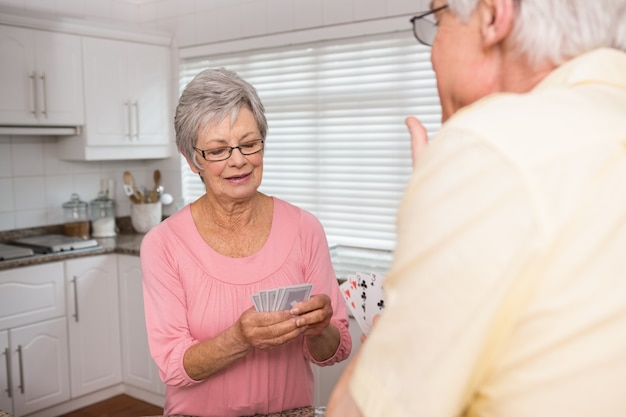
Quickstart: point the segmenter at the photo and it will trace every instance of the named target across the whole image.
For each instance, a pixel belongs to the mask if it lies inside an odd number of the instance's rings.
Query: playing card
[[[384,300],[383,277],[373,272],[364,277],[367,281],[367,298],[365,306],[365,314],[366,320],[370,325],[373,324],[373,318],[377,315],[382,313],[384,309]]]
[[[288,310],[292,308],[297,302],[303,301],[309,298],[312,288],[312,284],[300,284],[298,285],[284,287],[284,291],[281,297],[278,301],[276,310]]]
[[[341,292],[348,309],[357,322],[358,325],[362,333],[367,334],[369,333],[371,326],[366,321],[361,309],[361,298],[360,300],[361,293],[356,276],[357,275],[350,275],[347,280],[340,285]]]
[[[299,285],[287,286],[266,290],[262,290],[251,296],[254,306],[258,312],[265,312],[281,310],[289,310],[292,306],[298,302],[309,299],[312,288],[312,284],[297,284]]]
[[[363,333],[367,335],[371,330],[374,317],[384,311],[384,300],[383,277],[375,272],[369,274],[358,272],[353,275],[349,275],[346,281],[340,285],[341,292],[347,306]]]

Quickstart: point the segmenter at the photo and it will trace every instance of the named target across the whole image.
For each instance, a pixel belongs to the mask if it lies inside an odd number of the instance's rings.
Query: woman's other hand
[[[319,336],[329,324],[333,313],[331,302],[329,297],[324,294],[318,294],[312,296],[307,300],[295,304],[290,311],[290,315],[297,316],[296,323],[299,328],[306,328],[305,335],[310,336]]]
[[[297,319],[289,311],[257,312],[253,306],[242,313],[238,322],[239,333],[244,343],[252,348],[263,350],[268,350],[284,344],[294,339],[307,329],[297,324]]]

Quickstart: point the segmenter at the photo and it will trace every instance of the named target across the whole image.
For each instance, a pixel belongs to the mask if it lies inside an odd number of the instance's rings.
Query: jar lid
[[[62,204],[63,208],[71,209],[80,208],[85,208],[87,207],[87,203],[83,201],[81,201],[79,195],[75,193],[72,193],[70,201]]]
[[[104,208],[113,207],[114,205],[114,200],[111,199],[107,197],[106,193],[101,191],[95,199],[91,201],[91,205],[94,206],[98,206]]]

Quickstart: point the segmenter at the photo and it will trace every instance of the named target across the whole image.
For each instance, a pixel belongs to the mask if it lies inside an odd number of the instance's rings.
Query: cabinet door
[[[64,317],[37,323],[10,330],[12,387],[14,410],[15,416],[22,416],[54,405],[70,399],[69,385],[67,332],[66,323]]]
[[[37,107],[39,111],[38,116],[40,124],[53,125],[82,125],[84,120],[82,58],[81,37],[73,35],[39,31],[35,31],[35,35],[38,102]]]
[[[122,344],[123,358],[123,379],[124,383],[138,387],[157,394],[162,394],[164,390],[164,385],[161,381],[158,373],[158,369],[151,357],[148,345],[143,304],[143,297],[142,280],[139,257],[124,255],[118,255],[121,308]]]
[[[0,26],[0,58],[0,84],[0,124],[19,125],[32,124],[37,121],[35,114],[35,85],[34,40],[33,31],[16,27]]]
[[[65,315],[64,266],[62,261],[51,263],[5,270],[0,272],[0,329],[6,329]]]
[[[10,390],[10,383],[11,379],[9,361],[10,363],[10,353],[8,335],[8,331],[0,331],[0,409],[8,412],[12,414],[13,413],[12,400],[12,394]]]
[[[66,261],[66,277],[67,287],[69,340],[72,354],[70,362],[71,382],[71,393],[74,398],[121,382],[121,364],[119,310],[116,255],[103,255],[76,259]]]
[[[132,117],[132,138],[131,143],[136,146],[159,144],[167,144],[169,135],[168,127],[169,113],[168,101],[169,69],[169,53],[168,48],[150,45],[130,44],[129,49],[129,83],[132,93],[131,99],[133,108]]]
[[[132,107],[128,82],[128,55],[127,42],[92,38],[84,37],[83,42],[85,104],[86,111],[85,118],[86,146],[117,146],[130,144]]]

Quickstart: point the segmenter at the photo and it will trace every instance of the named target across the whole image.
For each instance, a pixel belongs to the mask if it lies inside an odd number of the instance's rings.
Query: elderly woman
[[[144,238],[141,249],[146,319],[151,353],[167,386],[165,413],[201,416],[236,416],[275,412],[312,405],[314,382],[310,363],[330,365],[348,358],[351,348],[346,309],[339,292],[323,227],[313,215],[286,202],[259,192],[263,171],[263,159],[267,125],[262,104],[254,88],[235,73],[220,69],[203,71],[188,84],[180,99],[175,116],[176,141],[179,150],[204,183],[207,193],[180,210],[149,232]],[[253,307],[251,296],[259,291],[303,283],[313,284],[311,297],[292,306],[290,310],[259,312]]]

